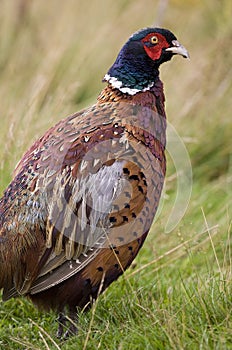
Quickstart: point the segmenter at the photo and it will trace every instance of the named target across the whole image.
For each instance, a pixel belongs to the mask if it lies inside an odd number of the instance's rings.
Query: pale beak
[[[188,52],[185,47],[180,44],[177,40],[173,40],[172,42],[173,46],[166,49],[166,51],[169,51],[173,53],[174,54],[178,54],[184,57],[185,58],[190,59],[189,53]]]

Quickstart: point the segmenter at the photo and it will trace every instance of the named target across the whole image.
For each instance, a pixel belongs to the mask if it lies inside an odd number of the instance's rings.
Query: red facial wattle
[[[153,60],[159,60],[162,53],[162,49],[164,48],[168,48],[170,46],[164,36],[158,33],[150,33],[144,38],[142,40],[144,47],[144,49],[149,57]],[[158,40],[157,43],[152,45],[151,42],[151,38],[153,37],[156,36]]]

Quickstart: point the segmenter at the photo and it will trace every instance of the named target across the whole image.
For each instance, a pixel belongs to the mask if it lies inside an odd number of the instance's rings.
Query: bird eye
[[[152,36],[150,39],[151,44],[157,44],[158,43],[158,39],[157,36]]]

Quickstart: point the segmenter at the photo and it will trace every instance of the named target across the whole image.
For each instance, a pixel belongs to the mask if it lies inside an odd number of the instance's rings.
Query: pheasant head
[[[132,95],[136,94],[137,92],[149,90],[154,84],[159,74],[159,67],[162,63],[170,60],[174,55],[178,54],[186,58],[190,58],[187,51],[178,41],[174,34],[167,29],[153,28],[145,28],[133,34],[122,48],[117,57],[116,60],[103,79],[109,82],[114,87],[125,93]]]

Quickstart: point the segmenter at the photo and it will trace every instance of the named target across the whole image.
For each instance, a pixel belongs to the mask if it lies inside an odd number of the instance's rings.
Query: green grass
[[[24,299],[11,300],[6,303],[0,302],[0,349],[160,349],[232,349],[231,286],[232,257],[231,250],[232,198],[231,116],[232,104],[232,56],[231,47],[232,41],[231,0],[182,1],[170,0],[164,12],[160,6],[161,2],[151,0],[141,1],[91,1],[91,5],[87,2],[71,0],[57,4],[55,0],[49,2],[18,0],[14,2],[2,0],[0,18],[0,112],[1,118],[0,141],[0,191],[2,192],[9,182],[15,165],[29,145],[49,127],[66,115],[93,103],[102,87],[101,80],[123,43],[133,31],[159,21],[161,25],[171,29],[190,52],[191,62],[176,58],[162,67],[161,75],[165,85],[166,107],[169,121],[176,129],[186,146],[191,160],[193,175],[192,194],[185,214],[178,226],[169,233],[165,233],[165,227],[176,196],[176,177],[174,165],[168,155],[168,173],[162,210],[133,266],[102,295],[89,313],[80,315],[79,334],[65,342],[58,341],[55,336],[56,330],[55,313],[45,314],[37,310],[31,303]]]

